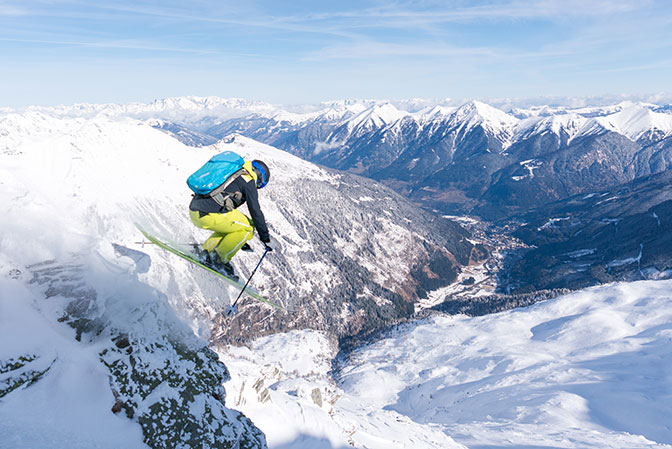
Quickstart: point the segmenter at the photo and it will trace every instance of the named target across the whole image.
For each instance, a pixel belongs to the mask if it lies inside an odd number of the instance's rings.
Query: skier
[[[191,220],[197,227],[213,231],[212,235],[205,241],[200,252],[204,259],[205,263],[214,269],[237,280],[233,267],[230,262],[239,249],[252,251],[247,242],[252,238],[256,227],[260,239],[268,251],[273,251],[273,247],[265,219],[259,204],[257,190],[263,188],[269,180],[270,172],[266,164],[260,160],[244,161],[242,170],[226,179],[222,179],[221,184],[226,181],[227,185],[217,200],[213,196],[196,194],[195,193],[189,207]],[[251,219],[237,209],[246,202]]]

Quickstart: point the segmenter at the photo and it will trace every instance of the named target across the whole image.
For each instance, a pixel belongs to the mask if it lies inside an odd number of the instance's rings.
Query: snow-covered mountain
[[[186,288],[168,259],[152,256],[133,242],[138,238],[132,221],[143,217],[160,219],[182,213],[175,176],[197,165],[177,140],[135,121],[112,122],[106,119],[56,118],[31,111],[23,116],[7,116],[1,120],[4,137],[0,152],[0,200],[2,215],[0,238],[0,333],[0,431],[3,447],[22,448],[124,447],[185,448],[207,444],[213,447],[266,447],[263,434],[243,415],[224,406],[225,392],[221,384],[229,375],[205,341],[192,333],[193,295],[176,296]],[[161,222],[170,227],[170,219]]]
[[[626,136],[632,140],[646,144],[653,143],[664,139],[672,135],[672,114],[661,112],[656,112],[656,105],[645,105],[630,103],[622,103],[618,112],[600,117],[596,119],[606,128]]]
[[[456,224],[421,211],[393,192],[367,179],[323,169],[289,154],[235,134],[211,147],[199,148],[189,147],[142,123],[131,120],[112,121],[105,118],[87,119],[58,119],[39,114],[36,126],[16,127],[26,116],[6,116],[4,132],[14,137],[3,156],[10,164],[22,168],[16,172],[8,169],[5,179],[18,199],[28,192],[28,199],[18,203],[31,205],[31,197],[44,201],[39,192],[44,188],[48,207],[64,199],[58,206],[77,216],[81,235],[91,234],[88,223],[98,224],[97,231],[108,241],[133,249],[133,221],[145,222],[168,238],[199,242],[208,235],[193,226],[188,218],[189,191],[184,184],[187,176],[212,155],[225,150],[264,160],[272,167],[273,181],[264,192],[261,199],[272,232],[283,247],[283,251],[272,256],[276,262],[263,266],[257,278],[262,291],[287,305],[289,310],[302,309],[300,313],[266,320],[266,330],[271,329],[273,323],[281,327],[304,326],[328,328],[338,337],[375,327],[387,320],[407,316],[415,297],[453,281],[462,266],[472,262],[471,247],[466,232]],[[204,284],[196,290],[203,301],[217,299],[213,283],[201,282],[206,274],[197,270],[186,275],[186,283]],[[245,275],[258,255],[240,254],[241,274]],[[369,317],[366,309],[390,308],[386,318]],[[339,314],[324,313],[324,307],[339,309]],[[234,330],[239,321],[223,327]],[[425,266],[441,266],[431,271]],[[24,172],[23,179],[12,180]],[[33,184],[39,179],[37,192]]]
[[[516,128],[516,141],[524,141],[535,136],[549,133],[561,137],[565,145],[570,144],[575,138],[603,133],[609,129],[595,119],[572,112],[560,115],[553,115],[541,118],[533,118],[522,121]]]
[[[68,108],[31,108],[32,111],[69,116],[89,117],[95,115],[111,117],[129,116],[146,120],[191,145],[209,145],[230,133],[238,133],[286,150],[304,159],[377,179],[424,206],[450,213],[469,212],[488,218],[498,218],[576,194],[604,188],[667,169],[672,123],[670,109],[655,103],[626,101],[589,107],[582,101],[580,107],[546,106],[507,109],[508,113],[480,101],[469,101],[455,108],[455,100],[421,101],[417,99],[405,101],[343,101],[293,107],[288,110],[270,104],[212,97],[182,97],[156,101],[150,104],[114,105],[80,105]],[[536,178],[520,172],[532,158],[540,169]],[[626,147],[618,157],[611,159],[605,148]],[[577,170],[588,170],[591,176],[575,176]],[[573,177],[570,189],[564,181],[568,175]],[[583,160],[579,167],[565,161]]]
[[[365,110],[353,117],[348,119],[345,123],[335,130],[330,139],[336,142],[347,139],[360,137],[374,130],[382,128],[395,122],[407,114],[397,109],[389,103],[379,105],[375,105],[370,108]]]
[[[209,117],[215,117],[219,120],[255,113],[272,113],[276,111],[277,107],[268,103],[235,98],[185,96],[158,99],[150,103],[107,104],[93,104],[83,103],[70,106],[66,105],[49,107],[37,106],[32,106],[15,110],[8,110],[3,112],[9,113],[40,112],[54,117],[87,118],[99,117],[116,118],[123,117],[141,119],[153,118],[179,122],[194,126],[201,126],[205,123],[210,124]]]

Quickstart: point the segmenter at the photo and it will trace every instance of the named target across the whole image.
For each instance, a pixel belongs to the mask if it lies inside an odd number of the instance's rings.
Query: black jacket
[[[263,213],[259,205],[257,189],[254,180],[246,181],[243,176],[239,176],[225,189],[225,193],[229,193],[233,194],[240,191],[242,198],[234,204],[236,208],[246,203],[252,219],[253,224],[257,231],[261,242],[270,242],[270,237]],[[190,210],[199,212],[201,216],[211,213],[227,213],[212,197],[195,194],[189,206]]]

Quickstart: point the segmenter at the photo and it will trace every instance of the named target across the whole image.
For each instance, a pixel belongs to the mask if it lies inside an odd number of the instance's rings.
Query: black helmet
[[[263,161],[257,160],[252,160],[252,166],[255,171],[257,175],[257,179],[256,184],[257,188],[263,188],[268,182],[270,178],[270,171],[267,165]]]

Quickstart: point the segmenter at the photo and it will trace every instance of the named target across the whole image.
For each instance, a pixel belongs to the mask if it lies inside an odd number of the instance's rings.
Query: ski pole
[[[258,263],[252,272],[244,286],[241,290],[233,304],[227,309],[227,315],[232,315],[236,313],[236,305],[247,287],[252,278],[261,264],[266,254],[271,250],[267,247],[261,257]]]

